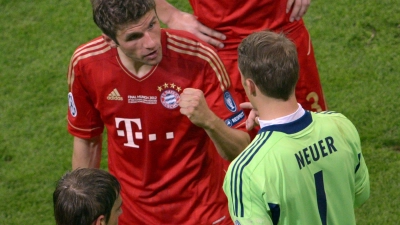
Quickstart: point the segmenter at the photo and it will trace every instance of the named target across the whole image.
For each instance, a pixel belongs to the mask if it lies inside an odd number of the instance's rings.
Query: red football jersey
[[[240,74],[237,68],[237,48],[241,41],[250,34],[254,32],[268,29],[277,32],[282,32],[296,44],[299,58],[300,70],[300,74],[299,81],[296,87],[296,96],[298,101],[306,110],[319,111],[327,109],[315,59],[310,36],[302,20],[291,22],[289,20],[291,12],[286,13],[286,8],[287,0],[193,0],[189,0],[192,6],[193,10],[199,21],[205,25],[226,35],[228,37],[223,42],[225,47],[217,50],[220,57],[223,61],[230,76],[237,93],[242,95],[241,101],[245,101],[247,98],[241,84],[240,78]]]
[[[289,23],[290,14],[286,14],[286,7],[287,1],[277,0],[249,0],[245,1],[241,0],[189,0],[193,9],[193,13],[197,16],[199,21],[207,26],[220,32],[226,35],[227,37],[226,41],[224,41],[225,47],[222,49],[217,49],[223,54],[230,54],[237,55],[236,51],[240,41],[253,32],[267,29],[274,30],[283,29],[288,30],[303,23],[302,19],[293,23]]]
[[[122,64],[115,48],[111,48],[99,37],[80,47],[76,50],[71,60],[68,76],[69,86],[69,97],[68,130],[72,135],[83,138],[89,138],[102,134],[104,125],[107,129],[108,141],[108,157],[109,171],[117,177],[122,187],[123,213],[120,217],[120,224],[126,225],[139,224],[211,224],[231,224],[227,207],[227,201],[222,189],[224,174],[224,161],[218,154],[211,140],[203,129],[192,124],[188,118],[180,113],[178,103],[182,90],[186,88],[196,88],[203,91],[207,102],[212,111],[232,127],[242,127],[245,121],[244,113],[240,109],[235,94],[231,90],[230,80],[220,59],[210,46],[197,40],[194,36],[185,32],[162,29],[161,36],[163,59],[145,76],[139,79],[129,72]]]

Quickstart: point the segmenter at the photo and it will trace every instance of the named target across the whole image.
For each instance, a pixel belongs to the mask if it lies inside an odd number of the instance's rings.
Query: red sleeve
[[[74,54],[71,60],[68,76],[69,91],[68,96],[68,105],[69,103],[68,112],[68,131],[74,136],[82,138],[91,138],[100,135],[103,131],[104,125],[100,117],[100,113],[95,107],[90,95],[85,87],[84,82],[85,78],[87,79],[88,74],[84,74],[82,66],[83,63],[79,62],[80,54]]]
[[[246,117],[244,111],[240,109],[239,104],[239,97],[232,86],[230,79],[224,66],[221,60],[215,52],[215,51],[211,51],[208,63],[205,68],[205,93],[206,100],[210,108],[219,118],[223,119],[228,126],[242,130],[246,132],[245,125]],[[211,49],[212,50],[212,46],[205,46]]]

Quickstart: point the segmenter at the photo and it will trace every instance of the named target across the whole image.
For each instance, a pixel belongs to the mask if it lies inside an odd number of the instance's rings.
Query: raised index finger
[[[245,103],[241,103],[239,104],[240,108],[245,109],[253,109],[253,107],[251,103],[249,102],[243,102]]]

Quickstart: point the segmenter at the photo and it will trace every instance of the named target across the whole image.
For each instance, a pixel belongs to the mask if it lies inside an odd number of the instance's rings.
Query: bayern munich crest
[[[175,90],[171,89],[166,89],[168,90],[164,90],[161,94],[161,97],[160,97],[162,105],[167,108],[170,109],[174,109],[178,107],[178,102],[180,98],[180,96]]]
[[[161,93],[160,98],[160,100],[163,106],[168,109],[174,109],[178,107],[179,105],[178,103],[180,99],[180,96],[179,91],[181,91],[181,88],[174,84],[175,83],[169,84],[166,83],[161,86],[158,87],[158,89]]]

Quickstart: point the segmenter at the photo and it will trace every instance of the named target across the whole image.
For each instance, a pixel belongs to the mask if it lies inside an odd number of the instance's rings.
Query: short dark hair
[[[296,46],[282,33],[276,33],[269,31],[260,31],[251,34],[242,41],[238,48],[238,62],[239,68],[244,78],[248,78],[252,79],[263,94],[276,99],[288,100],[291,95],[294,91],[299,75],[299,67]]]
[[[126,25],[131,22],[135,22],[141,19],[146,13],[155,8],[155,4],[154,0],[91,0],[92,7],[93,11],[93,17],[95,24],[101,29],[103,33],[110,37],[112,40],[116,41],[116,36],[117,30],[122,28]]]
[[[91,225],[100,215],[104,215],[107,223],[109,220],[112,208],[120,192],[120,185],[117,179],[112,175],[106,171],[100,169],[90,168],[81,168],[65,174],[62,177],[58,182],[55,190],[53,196],[54,214],[57,225]]]

